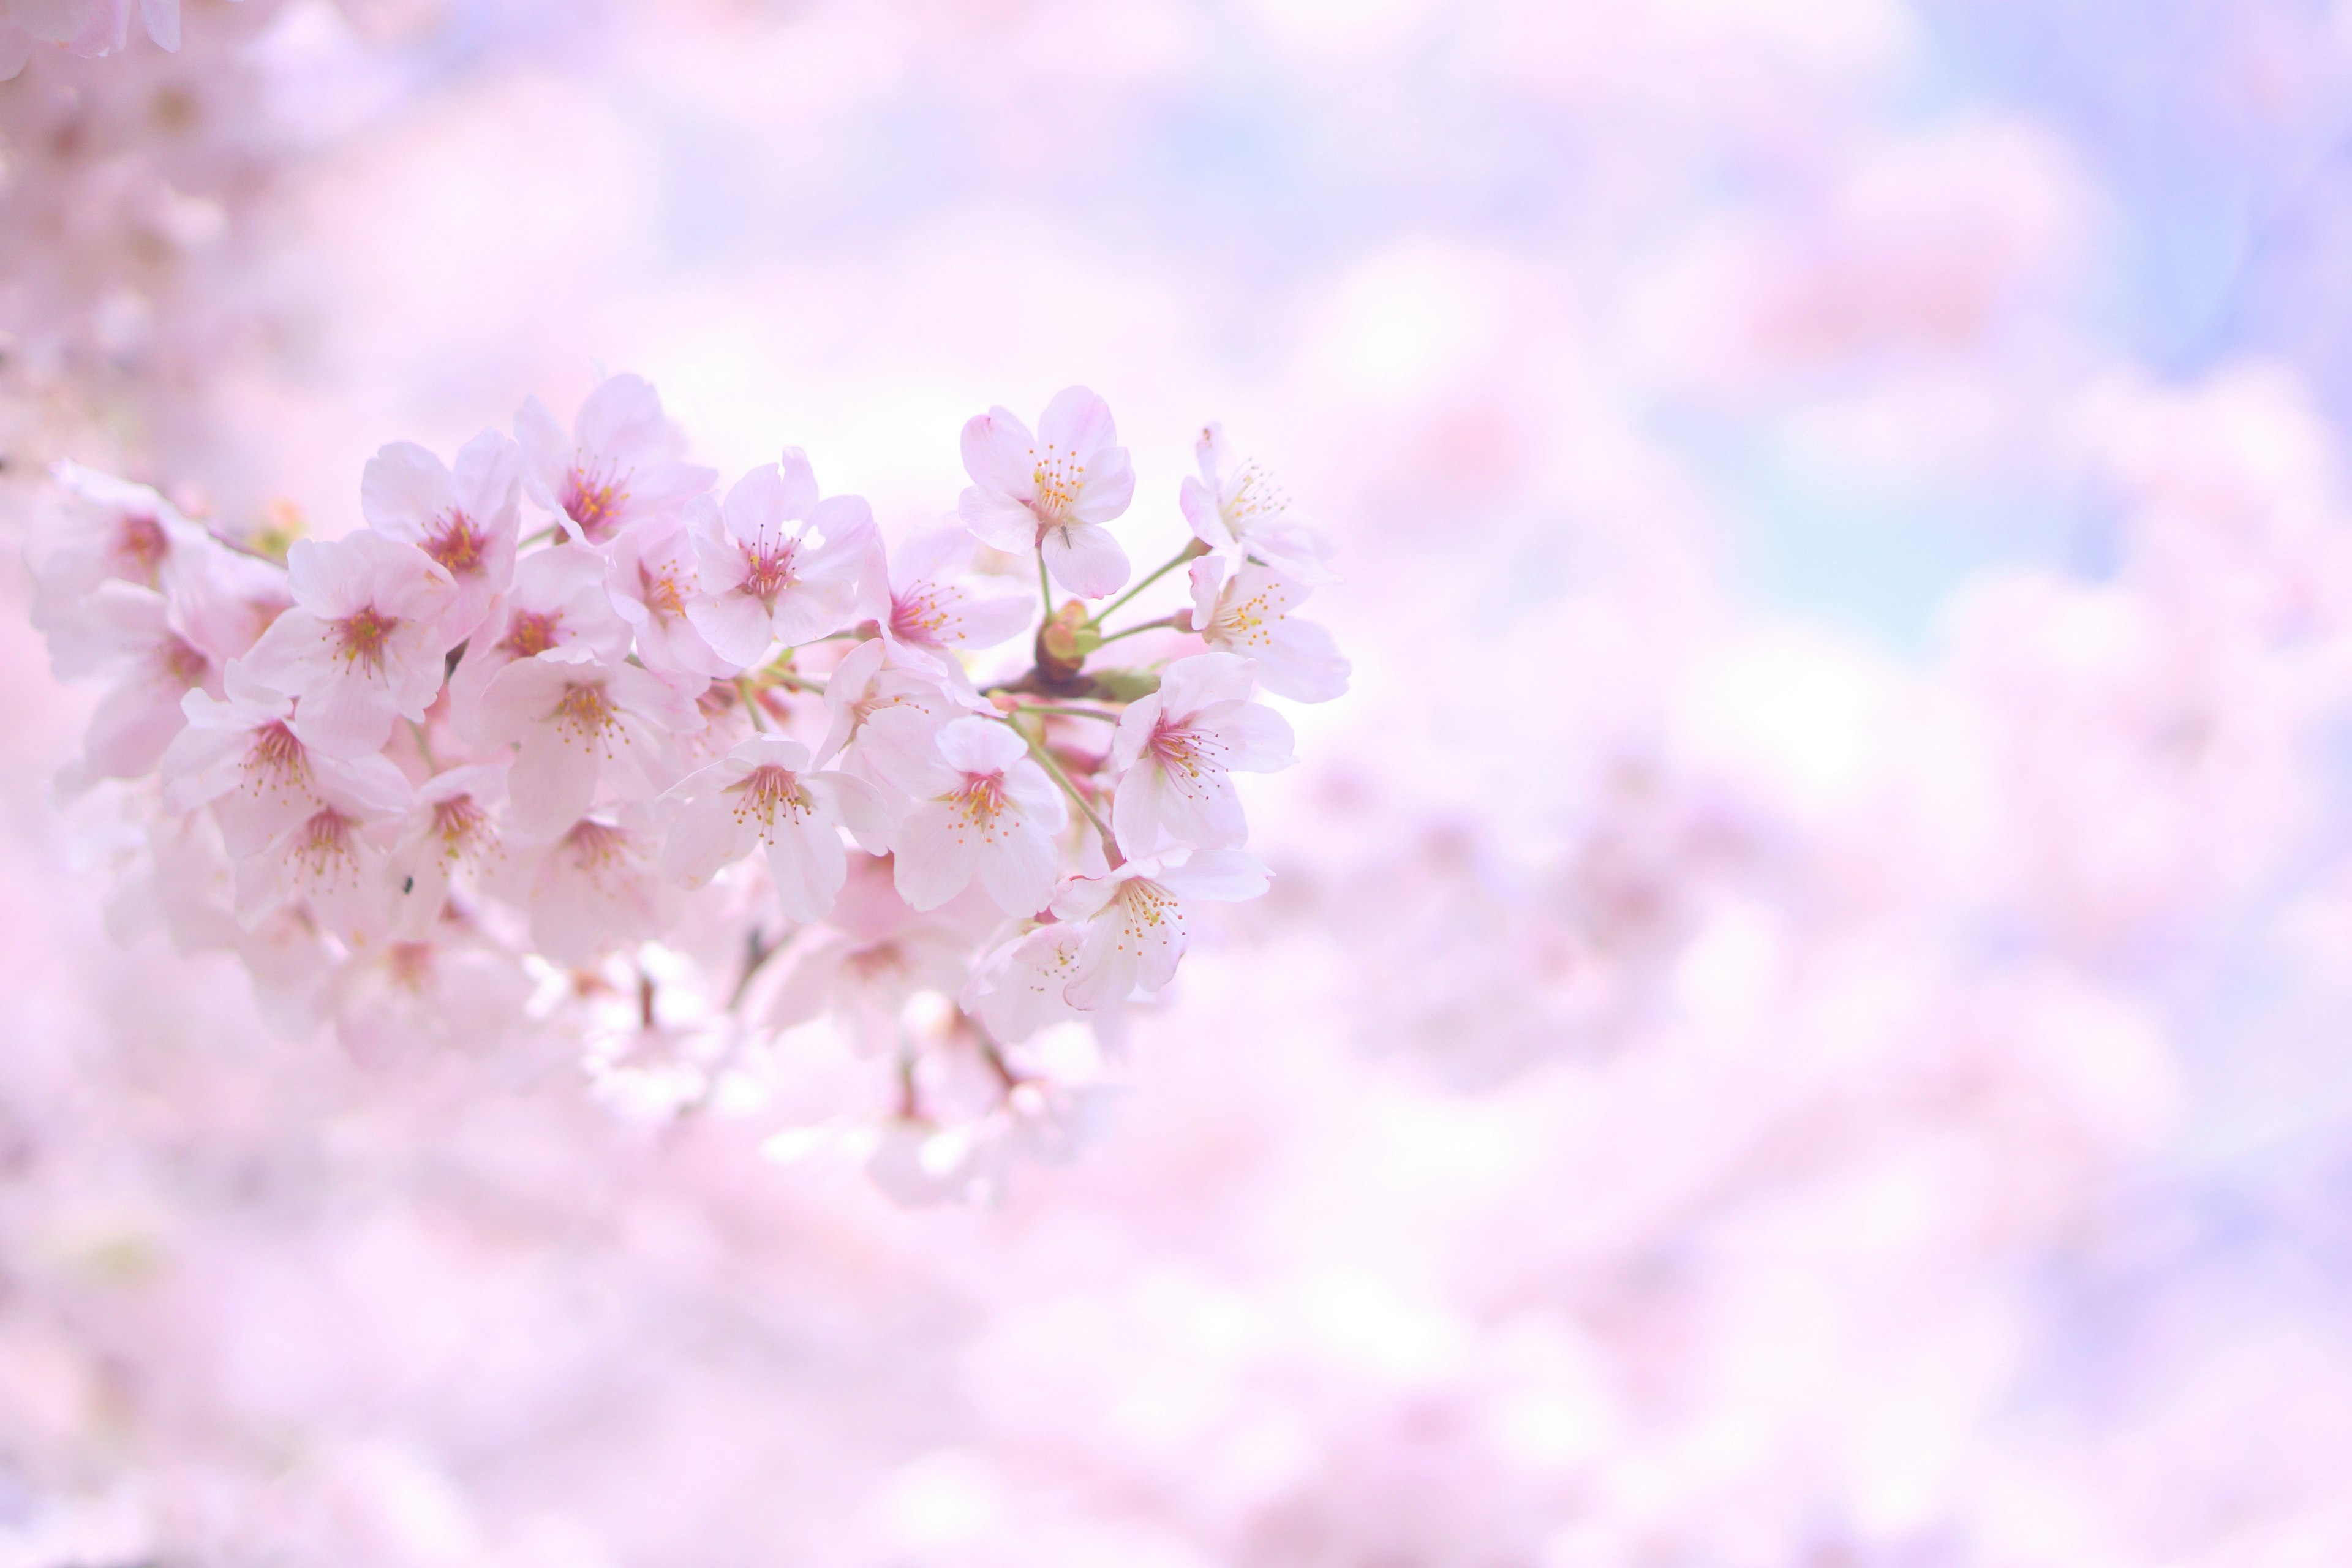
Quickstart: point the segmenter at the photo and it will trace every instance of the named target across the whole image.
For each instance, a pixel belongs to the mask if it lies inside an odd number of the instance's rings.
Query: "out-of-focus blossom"
[[[604,379],[582,405],[569,436],[537,398],[529,399],[515,416],[526,482],[536,503],[557,514],[565,531],[577,542],[601,546],[639,521],[671,514],[716,483],[716,472],[679,461],[684,444],[667,420],[654,388],[641,377],[625,374]]]
[[[982,541],[1006,552],[1038,552],[1054,581],[1089,599],[1114,594],[1127,581],[1129,570],[1126,553],[1105,525],[1123,514],[1132,500],[1135,481],[1127,449],[1117,444],[1116,426],[1106,402],[1085,387],[1066,387],[1048,403],[1034,436],[1018,417],[1001,405],[968,422],[962,433],[962,461],[973,483],[962,495],[959,508],[964,523]]]
[[[943,905],[975,879],[1006,913],[1024,917],[1044,909],[1052,895],[1055,867],[1055,838],[1066,821],[1066,809],[1054,783],[1030,756],[1023,739],[1005,724],[977,717],[958,718],[938,726],[907,710],[895,710],[867,720],[866,745],[883,776],[917,805],[896,831],[896,883],[900,895],[919,912]]]

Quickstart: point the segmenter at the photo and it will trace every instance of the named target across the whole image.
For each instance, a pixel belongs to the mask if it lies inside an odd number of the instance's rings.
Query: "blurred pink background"
[[[1165,537],[1198,424],[1220,417],[1339,540],[1345,582],[1315,601],[1356,662],[1347,700],[1293,712],[1306,761],[1250,796],[1276,891],[1219,928],[1138,1036],[1134,1080],[1103,1141],[991,1207],[899,1210],[853,1169],[763,1160],[760,1112],[648,1126],[598,1101],[562,1044],[377,1072],[263,1026],[233,964],[177,957],[110,888],[107,823],[51,792],[91,700],[52,682],[10,563],[0,764],[0,1568],[226,1564],[1480,1568],[2327,1568],[2352,1561],[2352,1050],[2351,527],[2338,434],[2352,407],[2352,8],[2314,0],[1131,0],[188,2],[181,53],[37,58],[0,100],[0,519],[20,539],[42,465],[62,455],[130,470],[231,520],[291,504],[326,536],[354,526],[361,465],[394,437],[448,448],[535,393],[568,410],[605,366],[645,374],[723,472],[796,445],[892,525],[953,508],[963,418],[1084,381],[1115,407],[1139,475],[1132,539]]]

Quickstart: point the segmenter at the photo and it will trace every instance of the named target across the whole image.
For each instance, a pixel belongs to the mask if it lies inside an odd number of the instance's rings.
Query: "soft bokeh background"
[[[352,525],[362,461],[392,437],[450,447],[534,392],[568,410],[604,365],[644,373],[724,472],[804,446],[823,478],[900,524],[953,506],[961,419],[1084,381],[1109,397],[1141,478],[1129,550],[1157,559],[1199,421],[1218,416],[1339,540],[1347,582],[1315,602],[1357,662],[1347,700],[1297,713],[1306,761],[1250,797],[1277,891],[1229,921],[1139,1035],[1134,1086],[1104,1142],[988,1209],[898,1210],[853,1170],[763,1163],[758,1121],[633,1125],[547,1056],[373,1071],[263,1028],[236,970],[106,924],[103,849],[48,793],[89,701],[51,684],[12,568],[0,761],[0,1565],[1267,1564],[1580,1568],[2321,1567],[2352,1561],[2351,812],[2352,527],[2337,452],[2352,395],[2352,8],[2309,0],[1124,0],[189,3],[183,54],[40,59],[0,97],[0,502],[20,528],[39,464],[63,453],[131,469],[236,520],[290,502],[323,534]]]

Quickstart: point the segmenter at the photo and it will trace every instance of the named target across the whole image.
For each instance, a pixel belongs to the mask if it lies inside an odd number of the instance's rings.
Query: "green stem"
[[[1170,572],[1206,552],[1206,548],[1195,541],[1189,543],[1168,561],[1132,586],[1085,623],[1089,627],[1096,626]]]
[[[760,703],[757,689],[746,677],[738,677],[735,683],[756,731],[766,732],[769,727]]]
[[[1054,779],[1099,836],[1108,859],[1115,867],[1122,859],[1111,833],[1061,766],[1040,742],[1010,719],[1002,721],[1022,739],[1033,755]]]
[[[1050,624],[1054,616],[1051,586],[1041,548],[1037,556],[1038,574],[1045,621]]]
[[[1177,616],[1172,614],[1156,620],[1144,623],[1102,637],[1097,647],[1129,637],[1150,630],[1174,626]]]

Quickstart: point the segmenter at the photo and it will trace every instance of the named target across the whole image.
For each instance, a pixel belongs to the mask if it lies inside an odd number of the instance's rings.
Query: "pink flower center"
[[[422,994],[431,985],[435,963],[435,952],[429,943],[404,942],[392,945],[386,954],[387,968],[394,984],[413,994]]]
[[[202,684],[211,670],[211,661],[204,653],[175,635],[167,635],[159,650],[160,666],[166,678],[183,688],[194,688]]]
[[[773,828],[780,811],[794,821],[811,814],[811,807],[793,773],[776,764],[764,764],[751,770],[734,788],[741,794],[734,813],[739,823],[755,820]]]
[[[584,817],[566,835],[563,843],[577,868],[584,872],[594,872],[620,863],[627,851],[629,836],[619,828]]]
[[[389,639],[402,623],[398,618],[383,615],[374,605],[368,605],[348,618],[333,623],[340,641],[341,655],[348,663],[362,664],[375,672],[382,669]]]
[[[966,824],[986,832],[993,828],[998,818],[1010,809],[1010,803],[1003,788],[1003,776],[1000,772],[983,774],[968,774],[964,784],[949,798]]]
[[[294,859],[314,879],[324,879],[336,865],[355,866],[357,858],[351,841],[352,820],[330,806],[313,815],[305,825],[294,847]]]
[[[1213,735],[1162,721],[1155,729],[1147,746],[1150,755],[1173,783],[1181,786],[1227,772],[1222,758],[1226,748]]]
[[[1085,467],[1076,455],[1048,444],[1034,459],[1033,478],[1034,495],[1031,506],[1041,521],[1048,524],[1060,523],[1076,499],[1084,479]]]
[[[616,724],[616,710],[607,694],[603,681],[568,686],[553,710],[552,720],[561,728],[575,731],[583,745],[596,741]]]
[[[425,547],[426,553],[456,577],[476,576],[482,574],[488,545],[488,538],[463,511],[453,511],[443,522],[439,531],[429,538]]]
[[[517,658],[533,658],[555,647],[562,618],[562,612],[517,612],[511,616],[507,634],[498,646]]]
[[[268,783],[283,790],[292,788],[308,773],[305,749],[282,720],[255,730],[251,747],[242,767],[247,773],[262,775],[257,784]]]
[[[905,595],[893,596],[890,630],[899,640],[930,646],[940,646],[944,630],[954,620],[951,614],[941,603],[941,589],[926,583]]]
[[[110,564],[115,575],[151,586],[154,585],[162,562],[169,552],[169,541],[159,521],[151,515],[131,514],[120,519],[110,546]]]
[[[684,616],[686,593],[676,566],[664,566],[658,571],[652,570],[641,562],[638,567],[642,599],[650,614],[664,621],[677,620]]]
[[[620,510],[628,499],[624,478],[610,478],[595,475],[576,467],[568,478],[562,500],[562,508],[591,542],[600,542],[618,525]]]
[[[461,795],[435,803],[431,830],[443,841],[445,858],[456,859],[484,832],[487,825],[486,815],[469,795]]]
[[[773,602],[794,580],[793,567],[796,542],[786,542],[770,549],[758,549],[749,545],[742,547],[748,572],[741,589],[772,607]]]

